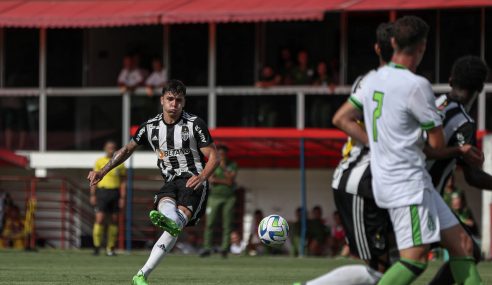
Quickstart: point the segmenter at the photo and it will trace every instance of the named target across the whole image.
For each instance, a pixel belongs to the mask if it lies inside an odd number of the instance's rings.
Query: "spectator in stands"
[[[11,150],[16,150],[21,149],[25,146],[27,135],[27,110],[23,99],[14,97],[5,97],[0,99],[0,103],[1,121],[3,122],[5,130],[5,148]],[[17,143],[14,145],[15,141]]]
[[[258,87],[270,87],[278,85],[281,81],[281,80],[280,76],[276,74],[271,66],[264,66],[261,70],[259,81],[255,84]]]
[[[320,61],[317,66],[315,75],[313,79],[313,85],[319,86],[323,86],[327,87],[333,92],[338,83],[338,76],[331,66],[329,67],[326,61]]]
[[[256,209],[253,216],[253,221],[251,225],[250,238],[249,236],[247,250],[248,248],[248,254],[251,256],[255,256],[259,254],[263,254],[265,251],[265,249],[259,238],[257,233],[258,231],[258,227],[261,221],[264,217],[263,213],[260,209]]]
[[[204,238],[204,246],[203,250],[200,254],[201,258],[210,256],[212,248],[212,241],[215,223],[221,218],[222,222],[222,244],[220,250],[222,257],[226,258],[230,248],[230,238],[232,230],[232,225],[234,217],[234,207],[236,199],[235,194],[235,181],[238,169],[237,164],[228,158],[228,153],[229,149],[224,145],[219,145],[217,148],[220,161],[219,167],[216,168],[209,180],[211,187],[210,193],[208,199],[206,213],[206,224]]]
[[[296,220],[289,223],[290,235],[291,246],[290,251],[291,256],[298,256],[299,254],[301,243],[301,224],[302,208],[298,207],[296,210],[295,214]]]
[[[333,214],[333,219],[334,223],[331,229],[331,237],[330,241],[331,245],[331,251],[332,257],[339,255],[345,257],[349,256],[350,252],[345,239],[345,231],[342,224],[339,212],[335,211]]]
[[[1,237],[0,248],[5,248],[12,247],[15,249],[25,249],[25,244],[24,223],[20,211],[19,207],[15,206],[9,207],[7,214],[6,212],[5,223]]]
[[[453,211],[459,219],[471,232],[473,236],[478,236],[478,229],[474,220],[472,213],[466,204],[465,196],[464,196],[463,192],[453,192],[451,196],[451,207]]]
[[[231,240],[230,253],[235,255],[239,255],[243,254],[245,249],[246,249],[247,243],[242,240],[240,235],[239,232],[235,231],[233,231],[230,238]]]
[[[453,175],[451,175],[448,179],[445,186],[443,196],[443,198],[446,204],[450,207],[452,207],[452,194],[456,192],[460,192],[460,191],[455,185],[455,180]]]
[[[155,93],[155,92],[157,88],[160,93],[160,90],[164,85],[168,79],[167,77],[167,73],[166,69],[159,58],[154,58],[152,61],[152,68],[153,70],[149,77],[147,78],[145,82],[146,88],[146,92],[149,97],[152,97]]]
[[[339,62],[337,58],[333,58],[330,62],[329,60],[328,70],[329,84],[339,85],[340,83],[339,70],[339,66],[338,62]]]
[[[313,80],[314,73],[313,69],[309,66],[309,56],[307,51],[306,50],[302,50],[298,52],[297,59],[297,66],[294,68],[293,73],[293,84],[298,85],[310,85],[312,82],[312,78]]]
[[[127,172],[123,163],[112,170],[96,185],[90,187],[90,203],[95,209],[95,221],[93,229],[93,233],[94,255],[99,255],[100,248],[102,243],[104,232],[104,224],[106,217],[110,216],[110,221],[107,229],[106,250],[107,256],[115,256],[115,248],[118,230],[118,214],[119,210],[124,208],[126,195],[126,183],[124,177]],[[117,148],[117,144],[113,141],[107,141],[104,146],[105,156],[98,159],[95,164],[94,170],[99,171],[108,163],[113,156]]]
[[[123,68],[120,72],[118,79],[118,85],[122,93],[125,93],[129,91],[132,92],[139,86],[143,83],[144,78],[140,71],[136,65],[135,60],[132,56],[128,55],[123,58]]]
[[[9,193],[0,192],[0,209],[1,207],[0,214],[0,233],[1,233],[5,224],[5,220],[8,212],[10,208],[14,206],[14,203],[12,198]]]
[[[279,74],[281,78],[281,84],[286,85],[292,85],[293,83],[293,71],[295,66],[294,63],[290,49],[286,48],[282,48],[280,52],[280,58],[278,66]]]
[[[309,240],[308,245],[309,253],[310,255],[319,256],[323,255],[325,250],[325,245],[327,240],[329,236],[329,228],[325,226],[325,222],[322,217],[322,208],[318,205],[312,208],[311,214],[311,218],[308,222],[308,234]]]

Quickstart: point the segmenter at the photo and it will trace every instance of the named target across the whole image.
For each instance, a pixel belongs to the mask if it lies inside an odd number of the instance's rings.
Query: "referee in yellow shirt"
[[[110,215],[110,221],[107,228],[106,248],[108,256],[115,256],[114,248],[116,244],[118,229],[118,211],[124,207],[126,194],[126,185],[124,177],[127,173],[123,163],[112,170],[96,185],[90,188],[90,204],[95,207],[95,221],[93,229],[93,235],[94,255],[99,255],[99,252],[103,238],[104,230],[104,221],[107,215]],[[98,159],[95,164],[94,170],[98,171],[104,167],[111,158],[118,147],[114,141],[107,141],[104,146],[105,156]]]

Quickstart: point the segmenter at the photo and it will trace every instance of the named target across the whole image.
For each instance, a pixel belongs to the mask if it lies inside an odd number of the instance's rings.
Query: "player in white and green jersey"
[[[425,53],[428,25],[418,17],[409,16],[396,20],[392,42],[395,53],[390,64],[365,77],[364,86],[350,99],[353,104],[363,109],[365,125],[371,150],[371,170],[373,177],[373,192],[377,205],[388,210],[393,226],[401,258],[384,275],[379,284],[410,284],[425,270],[427,263],[427,254],[430,244],[441,241],[448,249],[452,257],[450,265],[455,281],[460,284],[482,284],[472,257],[467,257],[466,245],[472,242],[459,224],[456,218],[433,187],[432,180],[425,167],[425,160],[423,131],[427,131],[429,146],[437,150],[445,147],[441,119],[435,106],[434,95],[429,82],[414,73]]]

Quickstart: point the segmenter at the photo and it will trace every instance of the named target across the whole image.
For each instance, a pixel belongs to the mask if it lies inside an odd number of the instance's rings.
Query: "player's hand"
[[[125,207],[125,198],[121,197],[120,196],[118,203],[119,208],[122,209]]]
[[[99,182],[101,181],[104,176],[100,171],[90,171],[87,178],[89,180],[90,186],[94,186],[95,185]]]
[[[91,194],[90,197],[89,201],[91,206],[95,207],[97,203],[96,196],[95,194]]]
[[[186,184],[187,189],[188,188],[192,188],[195,190],[197,190],[202,184],[206,179],[201,175],[195,176],[195,175],[188,179],[188,180]]]
[[[484,155],[482,151],[472,145],[466,144],[460,147],[460,148],[463,158],[468,165],[474,166],[481,169],[484,161]]]

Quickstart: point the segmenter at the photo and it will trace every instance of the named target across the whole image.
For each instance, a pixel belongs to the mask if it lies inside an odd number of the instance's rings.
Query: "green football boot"
[[[152,210],[149,214],[150,219],[153,225],[154,225],[166,231],[174,237],[178,236],[180,234],[181,230],[177,223],[174,221],[168,218],[164,215],[158,211],[154,210]]]
[[[140,272],[137,275],[133,276],[132,281],[132,285],[148,285],[148,283],[144,275]]]

